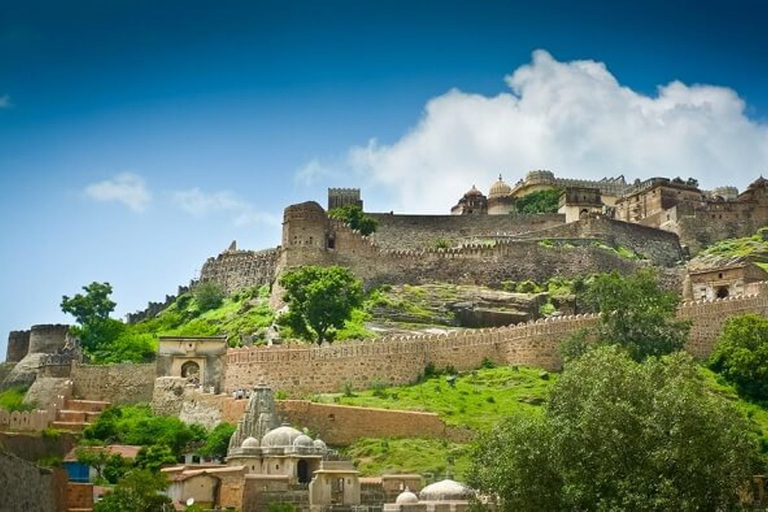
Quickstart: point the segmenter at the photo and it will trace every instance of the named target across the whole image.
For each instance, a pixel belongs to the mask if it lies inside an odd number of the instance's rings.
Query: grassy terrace
[[[448,382],[446,375],[431,376],[414,385],[395,387],[374,386],[371,390],[351,393],[314,395],[310,397],[313,401],[365,407],[435,412],[449,425],[481,430],[492,428],[500,419],[512,413],[539,414],[548,391],[554,382],[556,375],[546,374],[547,380],[541,377],[543,371],[533,368],[521,367],[517,369],[509,367],[481,369],[460,375],[453,386]]]

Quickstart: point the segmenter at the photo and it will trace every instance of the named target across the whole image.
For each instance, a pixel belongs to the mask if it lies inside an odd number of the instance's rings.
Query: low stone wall
[[[421,437],[447,439],[457,442],[468,442],[472,436],[471,431],[449,427],[434,413],[366,408],[314,403],[301,400],[283,400],[276,403],[278,411],[292,424],[308,428],[326,443],[336,446],[347,446],[364,437]]]
[[[155,379],[155,364],[126,364],[104,365],[88,365],[73,363],[71,376],[74,386],[73,391],[75,397],[90,400],[108,401],[114,404],[125,404],[151,401]]]
[[[64,394],[58,395],[45,405],[46,409],[41,409],[29,411],[15,411],[11,412],[4,409],[0,409],[0,430],[19,432],[22,431],[29,431],[38,432],[48,427],[56,418],[58,411],[63,409],[67,399],[70,394],[71,384],[66,384],[64,388]]]

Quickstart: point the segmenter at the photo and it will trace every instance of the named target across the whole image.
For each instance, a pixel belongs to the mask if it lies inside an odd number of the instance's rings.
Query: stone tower
[[[259,384],[255,386],[247,405],[246,410],[229,442],[228,451],[228,455],[241,446],[244,440],[250,437],[261,440],[267,432],[281,426],[275,406],[273,394],[271,388],[263,384]]]

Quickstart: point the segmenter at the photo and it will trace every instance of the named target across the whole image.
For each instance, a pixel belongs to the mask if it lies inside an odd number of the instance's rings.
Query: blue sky
[[[485,189],[499,172],[513,182],[533,168],[549,168],[560,174],[595,178],[623,173],[630,179],[661,175],[697,176],[706,188],[726,183],[742,187],[768,169],[768,76],[765,2],[739,0],[727,3],[605,2],[359,2],[346,1],[302,2],[99,1],[43,2],[0,2],[0,185],[4,193],[0,266],[0,355],[4,352],[5,332],[38,323],[69,321],[58,309],[61,297],[94,280],[112,282],[120,316],[162,297],[195,276],[207,256],[215,255],[236,238],[241,248],[265,248],[278,244],[280,216],[284,205],[308,199],[323,201],[328,186],[360,186],[371,210],[445,212],[473,182]]]

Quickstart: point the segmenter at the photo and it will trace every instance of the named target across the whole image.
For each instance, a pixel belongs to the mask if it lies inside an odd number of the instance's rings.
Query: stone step
[[[77,399],[68,399],[64,407],[68,410],[86,411],[95,412],[102,412],[112,404],[106,401],[85,400]]]
[[[94,422],[101,412],[74,410],[66,409],[57,411],[56,421],[71,422]]]
[[[82,422],[56,421],[51,423],[51,427],[60,430],[68,431],[73,432],[82,432],[91,423]]]

